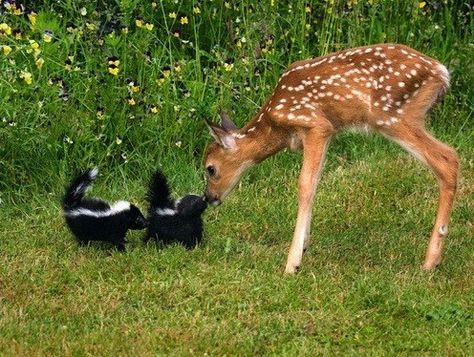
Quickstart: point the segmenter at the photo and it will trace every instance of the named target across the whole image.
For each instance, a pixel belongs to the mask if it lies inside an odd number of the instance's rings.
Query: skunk
[[[119,251],[125,251],[125,235],[129,229],[138,230],[146,228],[147,222],[145,218],[136,206],[126,201],[119,201],[111,205],[104,201],[96,198],[84,198],[84,194],[96,177],[98,172],[98,168],[92,168],[74,178],[66,190],[62,205],[64,217],[69,228],[81,245],[85,245],[90,241],[105,241],[114,244]]]
[[[203,225],[201,215],[207,207],[207,203],[202,196],[192,195],[187,195],[175,202],[171,196],[169,187],[166,178],[159,169],[153,175],[150,182],[147,197],[149,204],[148,216],[147,218],[149,223],[144,240],[147,242],[151,239],[165,244],[169,244],[175,242],[179,242],[188,249],[193,248],[202,241]]]

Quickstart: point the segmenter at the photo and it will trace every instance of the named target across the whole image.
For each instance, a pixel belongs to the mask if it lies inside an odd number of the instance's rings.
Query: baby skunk
[[[145,218],[137,207],[125,201],[119,201],[111,206],[106,202],[102,200],[94,198],[83,198],[86,191],[96,177],[98,172],[97,168],[93,168],[78,176],[72,181],[66,191],[63,201],[63,212],[67,225],[82,246],[90,241],[105,241],[114,244],[119,251],[125,251],[125,236],[129,228],[130,229],[138,230],[146,228],[147,222]]]
[[[193,248],[202,241],[203,225],[201,215],[207,207],[207,204],[202,196],[192,195],[185,196],[179,200],[175,201],[170,197],[170,190],[165,177],[160,170],[157,170],[152,177],[149,187],[147,198],[149,202],[148,219],[149,223],[145,238],[145,243],[151,239],[168,244],[174,242],[178,242],[184,245],[188,249]]]

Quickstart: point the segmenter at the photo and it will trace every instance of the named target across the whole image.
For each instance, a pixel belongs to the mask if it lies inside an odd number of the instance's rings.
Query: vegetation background
[[[473,355],[474,262],[473,257],[474,133],[474,8],[469,1],[356,0],[282,1],[137,1],[1,1],[0,18],[0,319],[0,354],[182,354],[245,354],[384,353],[416,352]],[[285,278],[281,273],[294,224],[296,208],[296,184],[300,155],[283,152],[252,170],[222,207],[207,211],[205,245],[189,253],[178,246],[164,249],[141,245],[140,234],[130,234],[129,252],[120,254],[95,246],[80,250],[61,221],[59,203],[65,184],[74,172],[97,165],[102,173],[92,194],[111,199],[130,199],[145,208],[144,195],[149,174],[159,165],[167,172],[177,194],[203,191],[202,153],[209,138],[203,119],[214,119],[222,107],[241,125],[251,118],[272,90],[285,67],[294,60],[314,57],[344,48],[382,42],[404,43],[444,62],[452,75],[451,90],[431,114],[430,128],[437,137],[456,148],[462,159],[462,176],[443,265],[430,275],[419,271],[436,208],[437,186],[432,174],[398,148],[377,136],[342,133],[332,142],[315,209],[312,244],[299,275]]]

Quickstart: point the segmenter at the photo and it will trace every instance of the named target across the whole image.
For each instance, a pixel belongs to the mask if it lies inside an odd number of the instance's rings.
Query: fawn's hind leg
[[[443,244],[448,232],[448,225],[457,186],[459,167],[459,159],[455,150],[447,145],[437,140],[428,133],[421,125],[409,124],[406,122],[398,126],[394,127],[383,134],[399,144],[416,157],[428,165],[437,177],[439,186],[439,197],[437,214],[423,265],[423,270],[430,270],[436,267],[441,261]]]

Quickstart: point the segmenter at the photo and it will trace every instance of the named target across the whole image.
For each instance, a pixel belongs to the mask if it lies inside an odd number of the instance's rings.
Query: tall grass
[[[473,14],[467,3],[452,1],[429,1],[422,8],[417,1],[279,1],[230,1],[188,2],[123,0],[114,2],[100,1],[45,1],[33,8],[33,18],[3,7],[0,22],[21,31],[21,39],[12,35],[0,35],[0,46],[10,46],[12,53],[1,52],[0,57],[0,190],[4,201],[23,202],[30,191],[53,192],[73,171],[94,165],[134,178],[160,164],[181,163],[195,171],[199,169],[203,148],[209,139],[203,119],[215,119],[217,111],[224,107],[241,125],[248,120],[271,92],[283,69],[294,60],[322,55],[342,48],[380,42],[402,42],[446,62],[453,75],[452,89],[435,117],[435,130],[455,138],[458,130],[472,130],[473,66]],[[114,56],[120,61],[117,76],[108,72],[108,58]],[[20,78],[21,70],[32,74],[31,85]],[[33,39],[41,52],[34,54]],[[132,93],[131,82],[140,89]],[[45,60],[40,70],[36,62]],[[47,42],[48,33],[53,39]]]

